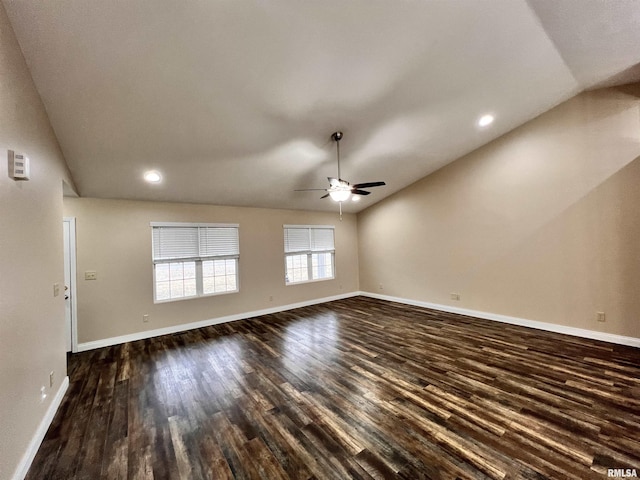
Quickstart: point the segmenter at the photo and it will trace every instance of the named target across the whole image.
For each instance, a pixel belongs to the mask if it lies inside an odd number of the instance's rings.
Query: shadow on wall
[[[633,83],[616,87],[615,90],[622,93],[626,95],[633,96],[640,98],[640,82],[638,83]],[[638,64],[624,72],[626,74],[632,74],[635,78],[640,77],[640,64]]]
[[[640,101],[640,86],[585,92],[358,214],[361,289],[367,291],[452,306],[450,291],[462,294],[455,306],[575,327],[640,337],[640,328],[634,324],[640,316],[640,301],[635,299],[640,288],[640,276],[635,265],[640,257],[636,242],[640,220],[633,210],[640,202]],[[596,312],[606,312],[606,323],[595,322]]]
[[[549,221],[500,255],[474,267],[463,289],[472,293],[471,301],[476,309],[529,318],[534,310],[538,320],[555,322],[578,327],[640,337],[640,294],[640,216],[636,210],[640,200],[640,156],[631,162]],[[595,316],[598,311],[606,312],[606,327],[596,321]],[[525,299],[517,307],[513,305],[513,298]]]

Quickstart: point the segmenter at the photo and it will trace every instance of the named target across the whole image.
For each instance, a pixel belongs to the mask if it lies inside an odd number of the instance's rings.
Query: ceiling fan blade
[[[297,189],[293,191],[300,191],[298,192],[307,191],[327,191],[327,189],[320,188],[318,189]]]
[[[323,199],[329,197],[329,193],[326,194],[319,198]]]
[[[355,184],[354,183],[353,188],[368,188],[380,186],[384,186],[387,184],[386,183],[382,181],[377,181],[379,182],[371,182]]]
[[[369,195],[371,192],[366,191],[357,189],[353,189],[351,192],[352,194],[359,195]]]

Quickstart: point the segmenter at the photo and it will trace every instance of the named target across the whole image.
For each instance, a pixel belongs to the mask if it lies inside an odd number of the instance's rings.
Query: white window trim
[[[239,228],[239,224],[227,223],[195,223],[169,222],[150,222],[150,227],[206,227],[233,228]]]
[[[310,229],[330,229],[334,230],[334,236],[335,234],[335,226],[333,225],[291,225],[285,224],[284,226],[283,224],[283,229],[296,229],[294,228],[303,229],[305,228]]]
[[[156,260],[153,257],[153,227],[191,227],[224,228],[234,228],[238,229],[238,244],[239,242],[239,224],[219,223],[196,223],[174,222],[150,222],[152,241],[152,265],[153,303],[157,304],[196,299],[236,293],[240,292],[240,277],[239,272],[240,254],[234,255],[209,256],[205,257],[190,257]],[[195,262],[196,274],[196,295],[165,299],[157,299],[156,284],[156,264],[189,262],[191,261]],[[204,278],[202,272],[202,262],[213,260],[225,260],[227,259],[235,259],[236,267],[236,289],[227,291],[208,293],[204,294]]]
[[[291,286],[319,282],[334,280],[336,279],[335,244],[335,225],[295,225],[285,224],[283,227],[283,236],[286,229],[330,229],[334,231],[334,248],[331,250],[308,250],[292,252],[284,252],[285,282],[285,286]],[[313,269],[312,258],[312,254],[321,254],[324,253],[331,253],[332,276],[330,277],[304,280],[295,282],[287,282],[287,256],[306,255],[307,259],[307,271],[309,276],[312,276]],[[286,243],[284,248],[286,251]]]

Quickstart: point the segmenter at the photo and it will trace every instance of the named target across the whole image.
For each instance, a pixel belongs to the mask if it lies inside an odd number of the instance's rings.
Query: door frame
[[[69,242],[67,254],[69,255],[70,271],[69,287],[71,304],[70,306],[71,314],[71,352],[75,354],[78,350],[77,325],[77,297],[76,292],[77,274],[76,251],[76,217],[63,217],[63,228],[65,223],[69,223]],[[62,247],[67,249],[67,244]]]

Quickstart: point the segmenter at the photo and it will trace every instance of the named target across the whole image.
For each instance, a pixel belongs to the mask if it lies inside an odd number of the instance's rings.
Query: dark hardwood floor
[[[419,478],[442,479],[604,479],[609,468],[640,468],[640,350],[361,297],[71,355],[69,363],[70,388],[28,474],[28,479],[230,479],[340,479]]]

